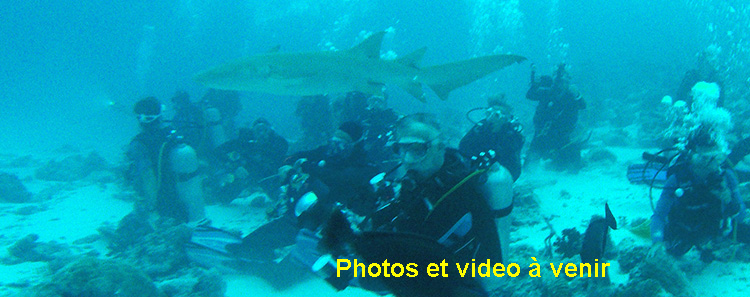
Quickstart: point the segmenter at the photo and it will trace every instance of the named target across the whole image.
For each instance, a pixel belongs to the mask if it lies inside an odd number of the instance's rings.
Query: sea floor
[[[625,175],[627,165],[640,162],[640,156],[644,149],[608,148],[616,156],[616,160],[591,164],[576,174],[548,171],[542,168],[525,168],[521,178],[516,184],[516,191],[523,193],[528,201],[521,202],[513,214],[514,222],[511,237],[511,255],[509,261],[527,265],[532,262],[529,256],[535,256],[542,266],[542,277],[553,277],[549,268],[549,262],[576,262],[580,260],[544,255],[545,239],[553,229],[558,235],[563,229],[574,228],[583,233],[592,215],[604,215],[604,206],[607,202],[620,227],[610,232],[613,245],[621,249],[633,246],[651,246],[650,240],[642,238],[629,231],[633,224],[651,217],[648,186],[630,184]],[[132,210],[132,203],[123,198],[126,192],[117,181],[105,178],[90,178],[73,181],[45,181],[35,178],[34,170],[46,163],[46,157],[31,156],[31,161],[16,165],[20,155],[5,154],[0,157],[0,171],[16,175],[34,196],[31,203],[0,203],[0,257],[8,257],[8,247],[30,234],[37,234],[39,242],[54,242],[70,246],[72,253],[95,254],[106,258],[107,250],[96,230],[105,224],[114,225]],[[697,296],[750,296],[750,264],[738,261],[715,261],[710,264],[704,264],[688,254],[679,267],[691,267],[685,273],[691,290]],[[256,277],[240,274],[223,274],[227,286],[225,296],[375,296],[375,294],[355,288],[337,292],[320,279],[312,278],[280,291]],[[13,296],[34,286],[46,277],[47,262],[0,263],[0,296]],[[265,210],[243,205],[208,205],[207,212],[213,226],[247,233],[264,222]],[[613,263],[610,278],[614,286],[627,284],[630,275],[617,271],[618,263]],[[653,195],[657,200],[660,190],[654,188]],[[520,278],[505,280],[510,282],[527,280]]]

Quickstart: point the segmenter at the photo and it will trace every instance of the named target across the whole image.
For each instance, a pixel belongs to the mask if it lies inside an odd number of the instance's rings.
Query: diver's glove
[[[734,219],[731,217],[729,217],[722,220],[721,219],[720,225],[722,236],[728,236],[733,232],[734,226]]]
[[[293,167],[290,165],[286,165],[279,167],[277,171],[277,175],[279,178],[279,179],[283,181],[287,179],[289,175],[289,174]]]
[[[337,274],[337,269],[335,260],[329,255],[327,254],[320,257],[315,263],[312,268],[315,273],[322,278],[338,291],[340,291],[348,287],[353,278],[353,274],[350,270],[344,271],[339,277]]]

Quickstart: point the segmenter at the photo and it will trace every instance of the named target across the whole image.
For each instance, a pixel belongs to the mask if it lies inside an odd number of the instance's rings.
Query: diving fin
[[[667,171],[661,163],[651,162],[646,163],[632,164],[628,166],[627,177],[630,182],[634,184],[650,184],[653,180],[653,185],[656,187],[662,187],[666,183],[667,177]]]
[[[209,226],[198,226],[193,232],[191,239],[191,243],[219,252],[226,253],[230,253],[225,247],[230,244],[238,244],[242,242],[242,239],[238,236],[227,231],[217,228]]]
[[[239,244],[243,241],[239,236],[224,230],[209,226],[199,226],[194,230],[190,241],[183,246],[189,259],[198,264],[205,267],[215,267],[233,271],[240,271],[243,265],[252,262],[233,255],[226,247],[233,244]]]

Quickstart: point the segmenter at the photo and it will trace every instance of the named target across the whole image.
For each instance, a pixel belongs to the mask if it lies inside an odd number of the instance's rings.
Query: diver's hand
[[[301,168],[304,163],[308,161],[307,160],[306,158],[301,158],[297,160],[296,160],[293,167],[298,169]]]
[[[240,166],[234,172],[235,177],[239,179],[246,179],[249,175],[249,173],[244,167]]]
[[[288,178],[289,174],[293,167],[290,165],[285,165],[278,168],[277,173],[278,177],[279,175],[280,180],[285,180]]]
[[[666,248],[663,242],[660,241],[653,244],[649,251],[647,255],[647,258],[659,258],[665,255],[666,255]]]

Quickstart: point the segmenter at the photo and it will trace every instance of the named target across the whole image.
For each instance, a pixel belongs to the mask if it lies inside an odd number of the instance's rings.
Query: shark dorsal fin
[[[386,32],[383,31],[373,33],[359,44],[350,49],[348,53],[355,55],[372,59],[379,59],[380,55],[380,49],[383,38]]]
[[[281,45],[279,44],[280,45],[276,45],[270,48],[267,52],[268,53],[278,53],[280,51]]]
[[[418,69],[420,68],[419,64],[420,64],[422,58],[427,49],[427,47],[423,47],[411,53],[401,57],[395,60],[397,63]]]

